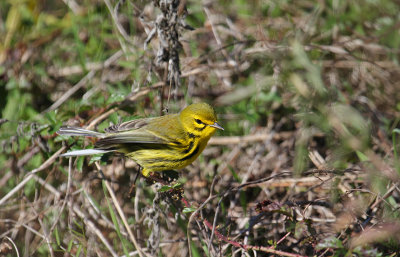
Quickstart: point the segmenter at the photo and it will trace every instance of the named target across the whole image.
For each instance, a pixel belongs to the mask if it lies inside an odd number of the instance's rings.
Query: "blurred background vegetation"
[[[396,256],[400,250],[399,126],[400,92],[400,2],[387,0],[325,1],[241,1],[221,1],[41,0],[8,0],[0,2],[0,144],[0,256],[75,256],[189,256],[268,256],[272,254],[291,256]],[[190,103],[204,101],[214,105],[224,130],[213,138],[199,160],[179,173],[180,193],[168,187],[160,190],[141,179],[132,187],[138,168],[136,164],[120,156],[76,158],[70,166],[67,158],[56,158],[62,151],[92,147],[92,140],[60,137],[55,132],[63,125],[87,126],[100,131],[112,124],[140,117],[148,117],[177,112]],[[111,200],[109,188],[105,187],[103,176],[109,182],[138,242],[134,245]],[[100,160],[102,174],[95,165]]]

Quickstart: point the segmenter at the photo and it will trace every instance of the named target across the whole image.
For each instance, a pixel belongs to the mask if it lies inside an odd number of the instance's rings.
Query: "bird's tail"
[[[102,138],[106,135],[105,134],[98,132],[85,129],[77,127],[63,126],[57,132],[57,134],[61,135],[76,136],[84,136],[91,137]]]
[[[108,152],[112,152],[115,150],[111,150],[93,149],[85,149],[81,150],[78,150],[70,151],[66,153],[60,155],[60,156],[65,157],[79,156],[83,156],[99,154],[103,154]]]
[[[74,136],[83,136],[100,138],[104,138],[106,134],[77,127],[62,126],[57,132],[57,134],[61,135]],[[82,156],[98,154],[103,154],[105,153],[115,151],[113,150],[107,149],[109,150],[101,149],[85,149],[81,150],[77,150],[71,151],[61,155],[59,155],[65,157],[78,156]]]

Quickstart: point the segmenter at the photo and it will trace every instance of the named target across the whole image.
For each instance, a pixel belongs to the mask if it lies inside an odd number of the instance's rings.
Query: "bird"
[[[63,126],[56,133],[60,135],[75,136],[82,136],[98,138],[93,149],[87,149],[71,151],[61,155],[65,157],[99,154],[111,152],[119,152],[132,159],[142,167],[141,173],[144,177],[148,177],[152,173],[170,170],[181,169],[192,163],[200,154],[205,148],[212,135],[218,130],[225,130],[217,122],[217,116],[215,110],[208,104],[203,102],[192,104],[183,109],[180,113],[164,115],[165,116],[137,119],[110,126],[102,133],[78,127]]]

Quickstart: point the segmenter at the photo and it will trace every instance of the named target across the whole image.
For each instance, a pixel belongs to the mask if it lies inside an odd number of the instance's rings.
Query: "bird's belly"
[[[191,147],[190,151],[187,151],[187,148],[179,147],[181,148],[159,149],[141,149],[131,153],[127,155],[139,164],[143,168],[149,171],[154,172],[167,170],[180,169],[185,167],[193,162],[205,148],[205,144],[197,144]]]

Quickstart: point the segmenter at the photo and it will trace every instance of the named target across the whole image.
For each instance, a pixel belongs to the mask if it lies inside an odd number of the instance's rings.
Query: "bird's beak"
[[[223,130],[225,129],[216,122],[213,124],[208,126],[212,127],[222,130]]]

